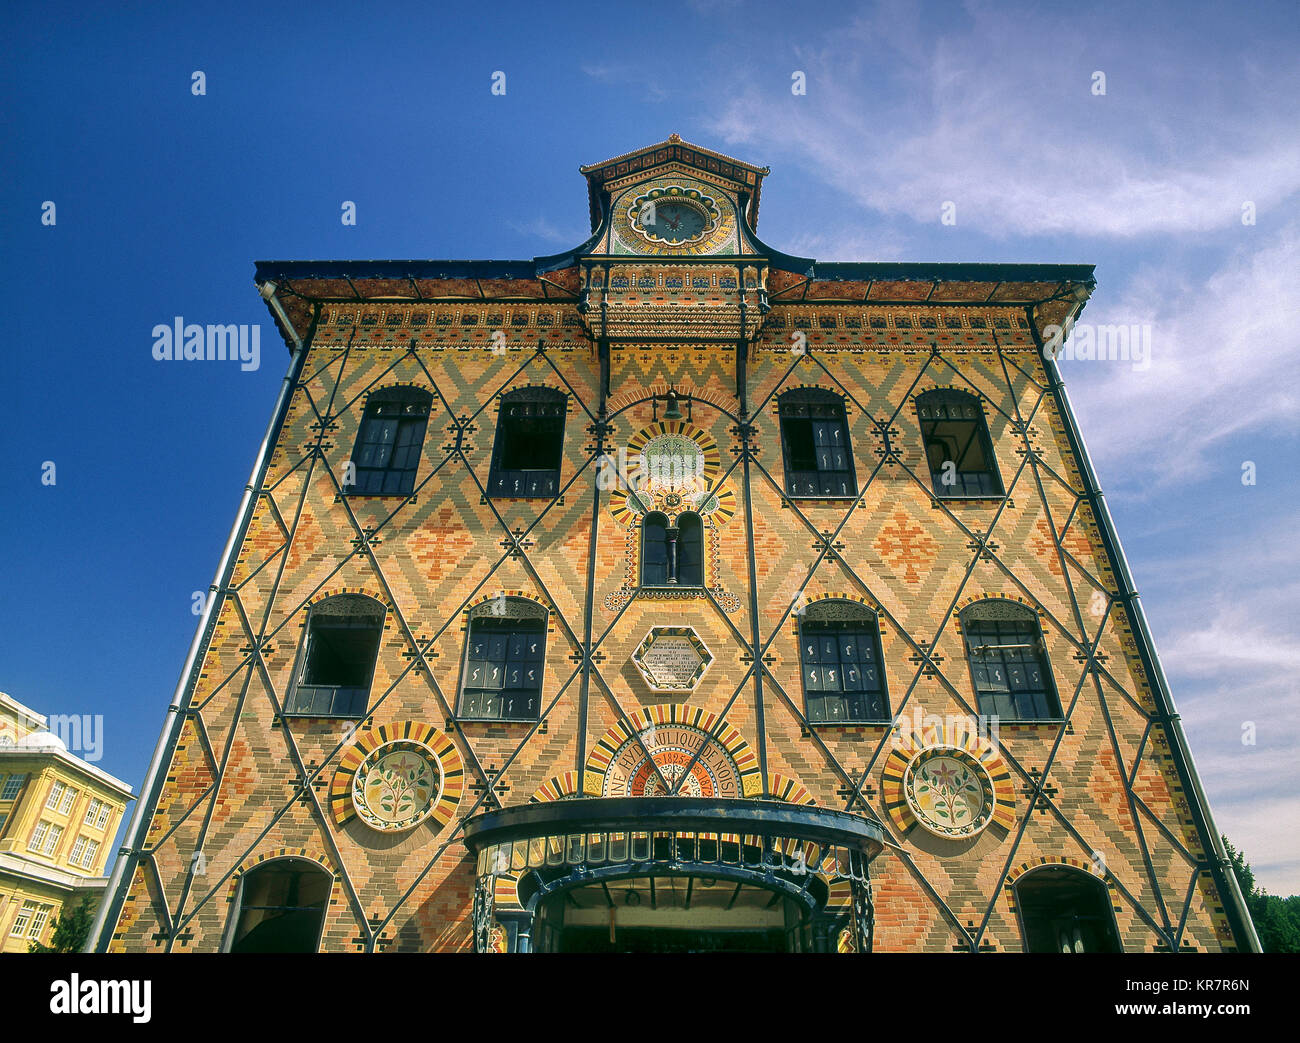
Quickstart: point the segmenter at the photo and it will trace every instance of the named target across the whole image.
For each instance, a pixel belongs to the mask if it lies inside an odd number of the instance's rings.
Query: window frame
[[[343,486],[343,493],[350,497],[406,498],[413,494],[428,432],[428,423],[433,411],[433,395],[425,389],[406,385],[396,385],[373,390],[367,397],[349,461],[353,466],[357,481]],[[384,444],[373,439],[363,444],[364,436],[387,420],[396,420],[396,425],[386,464],[382,466],[362,465],[357,461],[365,447]],[[413,466],[398,468],[391,465],[398,449],[409,450],[413,445],[399,445],[403,432],[419,426],[418,440],[414,444],[414,462]],[[379,476],[379,490],[363,488],[360,480],[362,473]],[[380,417],[385,404],[403,407],[395,417]],[[399,475],[398,487],[392,491],[382,491],[390,475]],[[406,407],[423,407],[423,412],[407,414]]]
[[[707,572],[705,528],[702,516],[696,511],[685,511],[670,519],[663,511],[650,511],[642,517],[641,526],[638,571],[638,588],[649,591],[680,590],[703,591],[706,587]],[[650,545],[647,539],[648,524],[653,517],[663,519],[664,527],[665,580],[661,582],[646,582],[646,552]],[[685,543],[682,539],[682,520],[693,519],[693,526],[698,534],[699,582],[685,583],[680,580],[682,552]]]
[[[832,390],[816,387],[801,387],[788,390],[777,397],[778,435],[781,443],[783,470],[783,495],[789,500],[830,500],[849,501],[857,498],[861,492],[856,473],[856,465],[852,433],[848,421],[844,396]],[[814,468],[812,472],[794,467],[792,446],[787,423],[806,419],[787,415],[786,409],[799,407],[834,406],[839,414],[832,419],[839,423],[843,432],[847,467],[843,470]],[[848,473],[850,491],[842,493],[798,492],[792,489],[795,473],[800,474],[814,473],[819,475]],[[826,420],[810,416],[806,418],[810,426],[816,420]]]
[[[866,605],[849,598],[824,598],[810,605],[797,618],[796,634],[798,667],[804,695],[804,716],[809,726],[887,725],[892,723],[892,718],[887,673],[885,669],[878,612]],[[810,663],[805,657],[805,626],[810,623],[814,625],[836,622],[862,624],[853,633],[870,635],[873,659],[879,676],[879,691],[869,691],[864,688],[860,693],[865,701],[871,697],[878,697],[881,705],[881,715],[877,717],[830,719],[813,719],[810,698],[828,693],[809,691],[806,669],[810,666],[822,665]],[[850,617],[843,620],[808,618],[809,612],[827,612],[837,609]],[[843,664],[841,648],[837,653],[837,664]],[[838,695],[845,697],[854,694],[841,689]],[[863,662],[859,653],[858,663]]]
[[[58,806],[67,788],[62,781],[56,780],[53,781],[45,803],[45,810],[57,811]]]
[[[314,719],[342,719],[361,720],[367,716],[374,678],[382,645],[384,625],[387,617],[387,607],[376,599],[363,594],[346,593],[333,595],[312,604],[309,608],[294,667],[293,684],[286,696],[282,713],[284,717]],[[306,684],[304,678],[310,663],[314,636],[313,625],[327,629],[372,629],[352,623],[332,627],[315,621],[336,616],[340,619],[359,620],[369,617],[374,619],[375,649],[364,686]],[[333,689],[329,712],[314,709],[306,711],[297,708],[299,693],[309,689],[315,692]],[[363,600],[377,607],[372,613],[326,613],[322,607],[341,598],[354,599],[359,609]],[[350,692],[352,701],[360,700],[360,707],[349,712],[341,712],[336,708],[343,692]]]
[[[221,952],[234,953],[240,923],[243,918],[246,887],[249,879],[260,871],[274,869],[278,863],[288,863],[288,868],[301,866],[300,873],[316,872],[327,879],[328,885],[321,909],[319,928],[311,952],[319,952],[337,879],[337,875],[313,860],[294,856],[266,859],[240,875],[225,936],[221,948]],[[282,909],[309,909],[315,906],[255,906],[259,909],[277,908]]]
[[[1005,500],[1007,494],[996,456],[982,396],[958,388],[933,388],[917,395],[914,400],[921,439],[924,465],[929,476],[933,496],[940,500]],[[988,466],[987,470],[978,472],[955,472],[988,475],[997,492],[973,492],[944,485],[941,479],[941,471],[933,470],[930,460],[930,448],[932,444],[941,444],[934,428],[941,422],[970,423],[974,425],[974,438],[968,440],[961,455],[965,455],[976,437]],[[922,410],[928,405],[948,405],[957,403],[973,407],[975,418],[939,419],[922,417]]]
[[[6,801],[17,800],[21,794],[29,773],[16,773],[8,776],[0,790],[0,800]]]
[[[95,820],[102,802],[97,798],[92,797],[83,820],[83,826],[95,828]]]
[[[1038,613],[1028,606],[1002,599],[985,598],[966,606],[959,615],[963,648],[967,661],[977,711],[982,717],[1011,724],[1060,724],[1064,719],[1064,713]],[[1015,702],[1016,694],[1011,688],[1009,663],[1004,655],[1000,660],[1006,680],[1006,692],[982,691],[976,671],[975,649],[984,645],[983,640],[977,645],[971,638],[971,622],[998,623],[1016,622],[1031,627],[1034,635],[1031,644],[1044,680],[1043,696],[1049,716],[1009,716],[993,711],[986,700],[1003,695]],[[987,613],[983,620],[980,613]]]
[[[501,394],[486,487],[486,495],[492,499],[529,499],[554,500],[560,496],[565,459],[565,437],[567,429],[568,395],[562,390],[544,385],[529,385]],[[505,435],[512,418],[507,411],[514,405],[528,405],[558,407],[558,413],[553,417],[539,417],[534,419],[558,420],[555,466],[546,468],[506,468],[502,466],[507,447]],[[525,479],[525,488],[521,490],[496,490],[497,483],[506,481],[505,474],[549,475],[553,492],[529,492],[527,486],[531,479]]]
[[[504,724],[535,723],[541,720],[546,680],[546,668],[548,651],[549,613],[546,607],[528,598],[499,595],[470,608],[462,651],[460,677],[455,705],[456,719],[462,721]],[[540,624],[540,629],[521,631],[541,633],[540,657],[536,660],[540,673],[536,689],[536,714],[532,716],[515,716],[474,714],[468,713],[466,708],[470,692],[489,692],[495,689],[469,685],[471,643],[475,640],[477,622],[507,622],[511,620]],[[511,634],[507,639],[507,655],[504,661],[506,670],[511,665],[508,649],[515,636]],[[499,603],[498,598],[504,598],[505,610],[499,614],[494,612],[492,606]],[[520,688],[515,691],[532,691],[532,688]],[[500,692],[510,691],[503,685]],[[515,606],[514,612],[509,608]]]

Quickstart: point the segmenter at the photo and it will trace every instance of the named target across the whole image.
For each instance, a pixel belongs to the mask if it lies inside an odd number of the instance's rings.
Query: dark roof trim
[[[347,260],[259,261],[255,263],[255,281],[259,283],[295,279],[470,279],[475,278],[498,279],[532,279],[538,277],[538,261],[531,260]]]
[[[963,263],[934,262],[816,262],[811,277],[813,281],[902,281],[983,282],[1046,282],[1065,281],[1081,283],[1093,283],[1095,266],[1082,264]]]

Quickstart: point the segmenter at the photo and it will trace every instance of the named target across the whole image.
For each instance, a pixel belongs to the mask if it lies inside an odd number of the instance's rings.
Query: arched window
[[[385,614],[383,605],[371,598],[362,595],[344,594],[330,597],[313,605],[309,611],[305,640],[299,659],[297,682],[286,701],[285,714],[325,717],[361,717],[365,715]]]
[[[658,512],[651,512],[645,516],[642,525],[641,586],[661,586],[669,583],[668,521],[666,516]]]
[[[789,496],[802,498],[851,497],[858,493],[843,397],[827,389],[801,388],[784,393],[779,400],[779,410],[786,492]]]
[[[1024,934],[1024,951],[1034,953],[1122,952],[1105,883],[1091,874],[1066,866],[1051,865],[1025,873],[1015,884],[1015,892]]]
[[[236,953],[311,953],[317,951],[332,883],[331,875],[315,863],[302,859],[278,859],[258,866],[245,874],[240,885],[239,910],[229,951]]]
[[[546,608],[529,599],[502,595],[472,608],[467,638],[464,676],[458,713],[463,719],[537,720],[540,712],[546,641]]]
[[[550,498],[558,495],[563,451],[566,399],[563,392],[545,387],[525,387],[505,394],[502,398],[487,491],[491,497]]]
[[[952,389],[937,389],[918,396],[917,407],[923,441],[935,496],[955,498],[1003,495],[1003,486],[998,472],[984,415],[979,399],[972,394]]]
[[[354,482],[344,487],[346,493],[353,495],[408,495],[413,491],[432,400],[430,392],[411,387],[394,387],[377,390],[368,397],[351,461],[355,466]]]
[[[881,653],[878,622],[874,613],[860,603],[844,600],[823,600],[808,606],[799,622],[800,654],[808,720],[814,723],[876,722],[889,720],[889,709]]]
[[[678,515],[676,527],[670,526],[668,518],[660,512],[648,513],[642,523],[641,586],[685,586],[702,587],[704,583],[703,525],[699,516],[691,511]]]
[[[1047,660],[1044,642],[1036,613],[1021,604],[999,600],[986,600],[971,605],[961,613],[961,623],[980,714],[1007,720],[1053,720],[1061,717],[1060,706]]]

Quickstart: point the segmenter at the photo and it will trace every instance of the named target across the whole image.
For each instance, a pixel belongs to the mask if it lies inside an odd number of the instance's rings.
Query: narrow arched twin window
[[[703,552],[703,526],[699,516],[690,512],[678,516],[676,526],[671,525],[667,516],[659,512],[652,512],[645,516],[642,526],[641,587],[670,586],[702,587],[704,583]]]

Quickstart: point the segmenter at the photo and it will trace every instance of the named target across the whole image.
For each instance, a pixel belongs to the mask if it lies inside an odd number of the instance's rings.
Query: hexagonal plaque
[[[669,693],[694,691],[714,659],[711,653],[692,627],[657,626],[651,628],[632,656],[632,661],[652,691]]]

